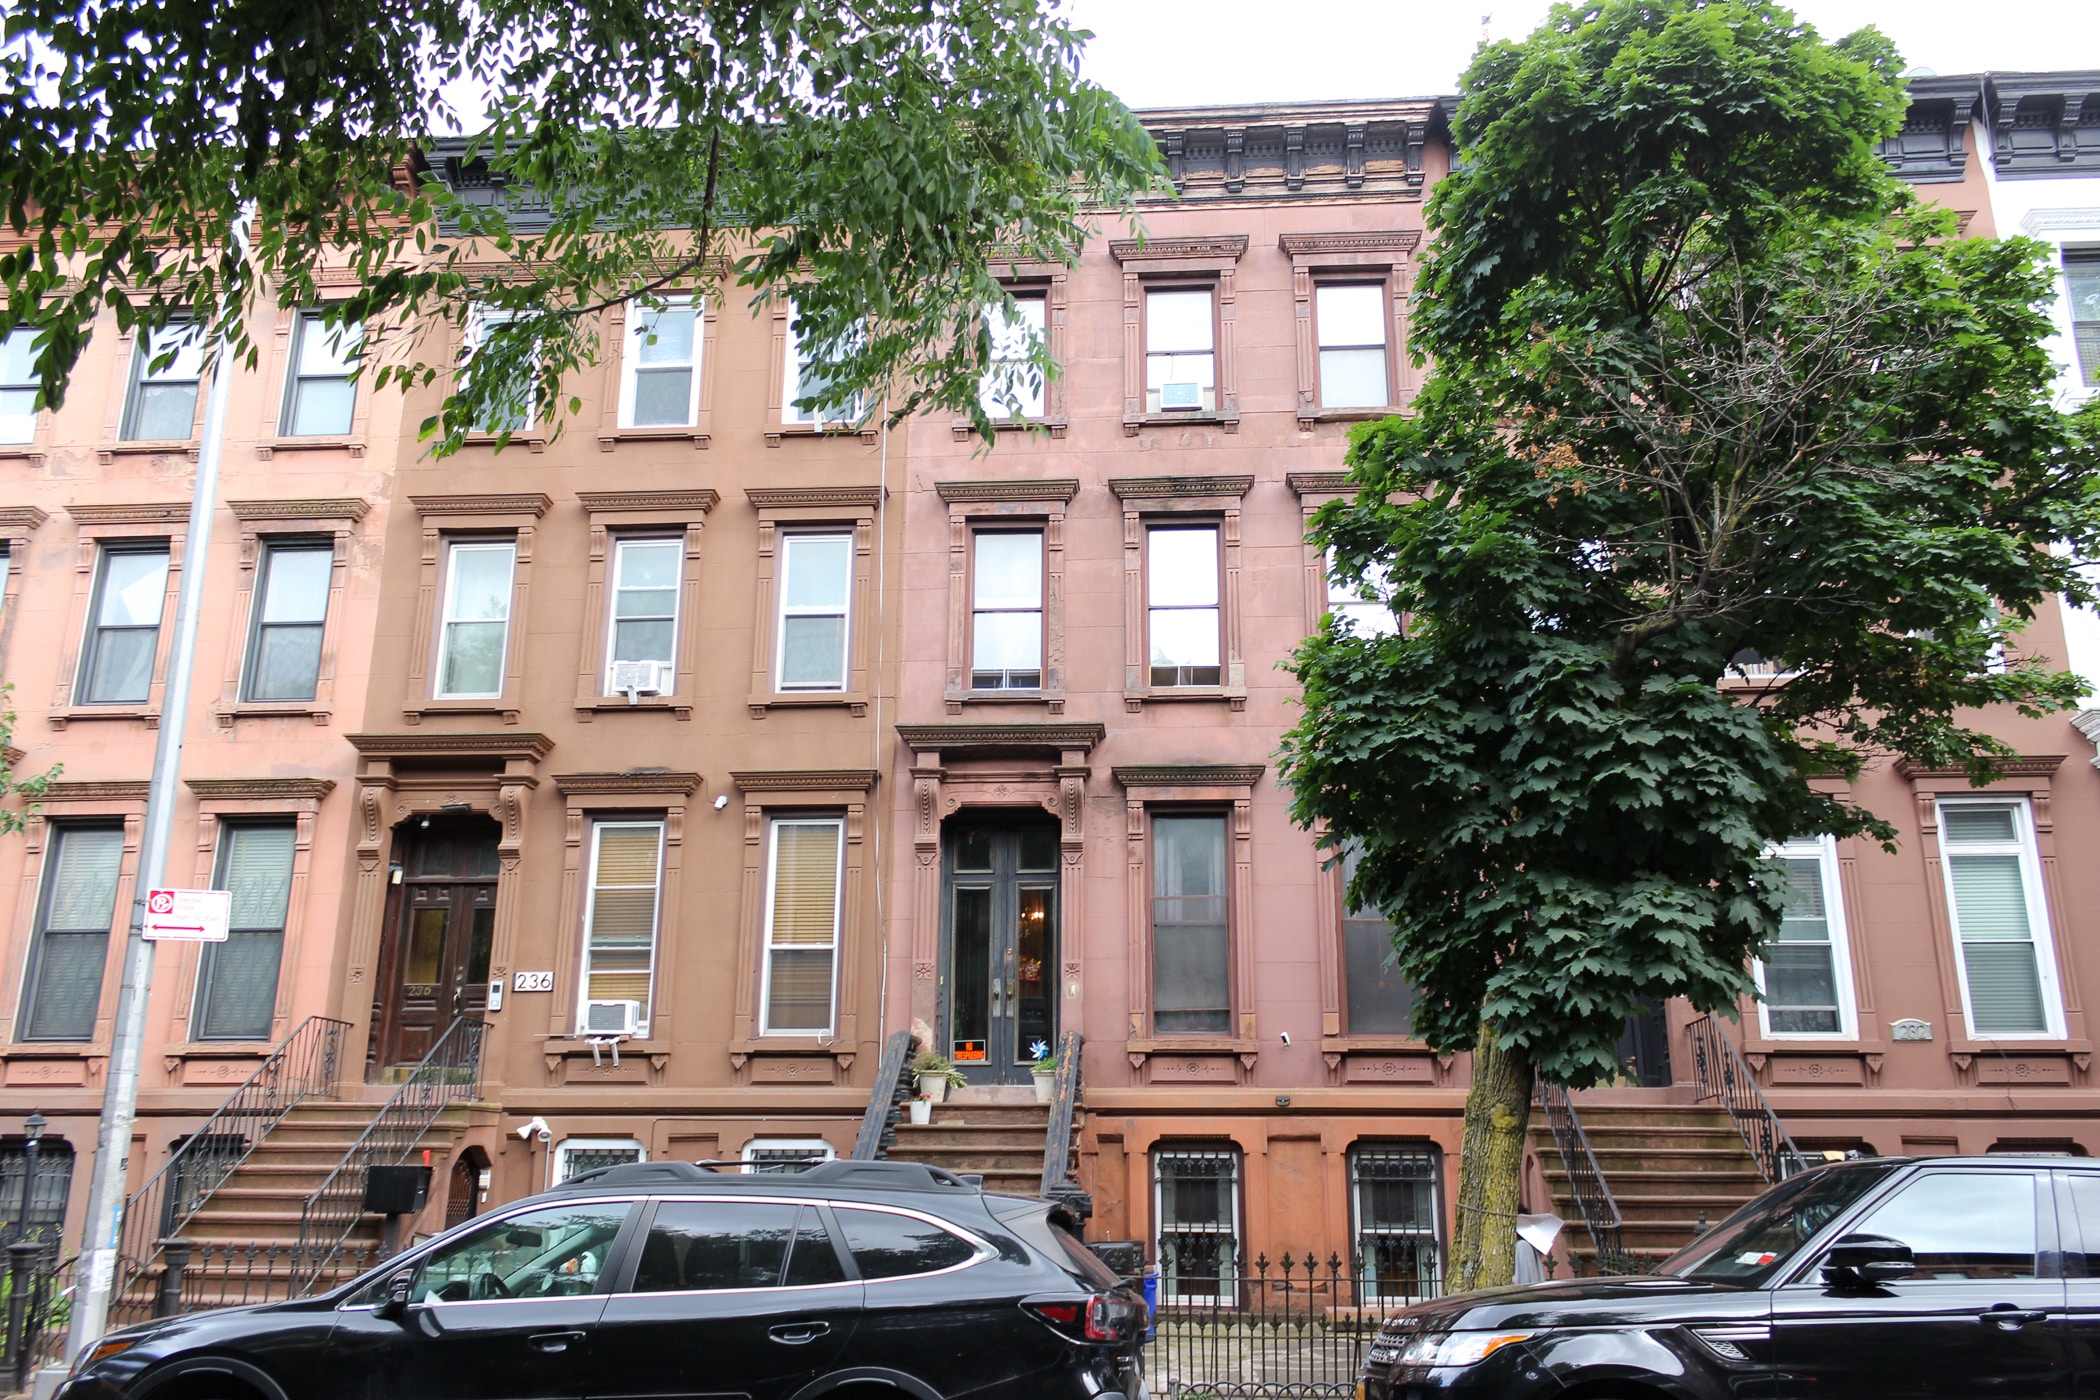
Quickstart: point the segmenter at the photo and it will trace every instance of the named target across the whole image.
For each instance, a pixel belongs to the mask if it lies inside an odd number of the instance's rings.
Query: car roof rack
[[[558,1191],[578,1189],[659,1189],[705,1183],[711,1186],[736,1185],[775,1190],[807,1184],[863,1189],[918,1190],[957,1190],[982,1192],[982,1175],[959,1174],[921,1163],[883,1160],[832,1159],[818,1162],[797,1172],[722,1172],[711,1162],[658,1161],[614,1164],[580,1173],[552,1188]]]

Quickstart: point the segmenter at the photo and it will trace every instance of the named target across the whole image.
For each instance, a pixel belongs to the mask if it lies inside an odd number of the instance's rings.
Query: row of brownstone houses
[[[228,941],[160,948],[130,1172],[135,1186],[311,1016],[343,1023],[342,1102],[369,1112],[461,1017],[484,1026],[477,1105],[439,1152],[426,1230],[608,1160],[765,1160],[850,1151],[891,1034],[919,1025],[975,1085],[1028,1086],[1034,1043],[1084,1035],[1078,1169],[1099,1238],[1212,1237],[1244,1255],[1406,1240],[1432,1272],[1446,1235],[1468,1064],[1414,1040],[1380,920],[1345,909],[1339,877],[1289,819],[1273,756],[1296,711],[1283,659],[1332,610],[1365,629],[1395,625],[1384,606],[1332,590],[1305,520],[1338,493],[1350,424],[1406,409],[1420,377],[1407,344],[1425,195],[1448,166],[1447,99],[1147,112],[1180,194],[1144,206],[1142,240],[1106,227],[1071,266],[1012,266],[1012,291],[1063,370],[991,452],[946,417],[875,430],[802,418],[790,311],[713,280],[687,286],[659,313],[609,312],[605,360],[567,385],[584,406],[558,437],[532,422],[433,462],[415,436],[438,391],[370,392],[316,317],[287,311],[258,326],[261,362],[231,382],[221,493],[208,552],[184,541],[207,388],[194,354],[155,368],[153,347],[102,326],[59,412],[32,412],[18,342],[0,357],[0,644],[23,771],[64,764],[35,821],[0,847],[0,1129],[47,1119],[29,1224],[78,1244],[180,578],[202,569],[204,605],[169,879],[234,891]],[[2100,725],[1989,715],[2021,757],[1983,790],[1952,774],[1872,767],[1854,794],[1901,829],[1901,847],[1809,840],[1782,851],[1799,895],[1758,1005],[1724,1028],[1797,1145],[1813,1152],[2100,1151],[2086,995],[2100,999]],[[2100,384],[2100,72],[1920,79],[1891,164],[1980,238],[2028,232],[2053,245],[2066,407]],[[1629,1029],[1626,1083],[1576,1101],[1620,1114],[1696,1108],[1685,1009],[1666,1005]],[[2019,651],[2081,665],[2088,617],[2047,612],[2016,640]],[[0,1216],[15,1220],[24,1151],[0,1136]]]

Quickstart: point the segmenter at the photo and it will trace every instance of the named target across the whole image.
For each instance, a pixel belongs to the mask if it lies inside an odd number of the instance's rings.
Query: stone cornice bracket
[[[602,513],[629,511],[696,511],[703,515],[712,511],[719,502],[719,493],[713,489],[703,488],[698,490],[617,492],[577,492],[577,498],[587,512]]]
[[[368,758],[425,758],[432,757],[485,758],[539,762],[555,747],[553,739],[541,733],[474,732],[470,733],[355,733],[344,736],[361,755]]]
[[[535,518],[541,517],[552,504],[551,498],[543,493],[516,493],[512,494],[483,494],[448,496],[409,496],[409,501],[418,514],[423,516],[529,514]]]
[[[750,503],[757,509],[825,508],[836,507],[873,507],[882,503],[885,491],[880,485],[856,486],[770,488],[747,488],[745,493]]]
[[[12,534],[28,534],[40,527],[48,518],[48,513],[34,506],[0,508],[0,532]]]
[[[81,525],[130,525],[134,524],[187,523],[190,512],[190,503],[185,501],[171,502],[123,504],[93,504],[69,503],[64,509],[72,519]]]
[[[1120,265],[1137,261],[1201,259],[1222,259],[1239,260],[1247,250],[1249,239],[1246,235],[1221,235],[1150,239],[1111,240],[1110,251]]]
[[[1109,479],[1108,487],[1119,500],[1131,500],[1206,497],[1243,497],[1251,489],[1254,479],[1252,475],[1234,476],[1191,475]]]
[[[2002,761],[1998,767],[1998,778],[2022,778],[2051,777],[2068,755],[2053,755],[2021,755]],[[1897,773],[1907,780],[1930,779],[1967,779],[1967,770],[1960,768],[1927,769],[1914,766],[1907,760],[1899,760],[1896,765]],[[2085,712],[2072,722],[2077,724],[2092,712]]]
[[[1056,500],[1068,503],[1077,493],[1080,483],[1075,479],[1052,479],[1030,480],[1004,479],[1000,480],[973,480],[937,482],[934,489],[944,502],[955,503]]]
[[[370,503],[360,497],[303,499],[227,501],[226,505],[238,520],[320,519],[337,518],[359,522],[370,510]]]
[[[871,791],[879,776],[877,770],[774,770],[750,772],[731,772],[731,782],[742,792],[844,791]]]
[[[151,784],[147,781],[106,781],[92,780],[70,781],[61,780],[50,783],[39,801],[45,804],[76,802],[144,801],[148,798]]]
[[[1419,246],[1422,236],[1419,230],[1396,230],[1347,232],[1285,233],[1279,237],[1279,246],[1286,254],[1295,257],[1340,253],[1411,253]]]
[[[1200,765],[1162,765],[1116,766],[1111,771],[1116,782],[1125,787],[1205,787],[1252,786],[1265,773],[1265,765]]]
[[[325,778],[282,778],[198,779],[186,779],[186,785],[199,800],[318,800],[325,797],[336,785],[334,780]]]
[[[1105,737],[1105,726],[1099,723],[958,723],[948,724],[897,724],[897,735],[916,753],[952,753],[977,755],[994,752],[1034,751],[1089,752]]]
[[[689,796],[700,787],[702,779],[698,772],[666,771],[591,772],[553,775],[553,783],[562,795],[659,795],[675,793]]]
[[[1311,494],[1348,493],[1351,489],[1348,472],[1344,471],[1326,472],[1292,472],[1287,474],[1286,483],[1293,492],[1301,497]]]

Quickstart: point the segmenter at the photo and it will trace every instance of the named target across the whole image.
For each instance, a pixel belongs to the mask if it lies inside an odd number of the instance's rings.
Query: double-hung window
[[[259,565],[242,698],[254,702],[313,700],[317,693],[322,646],[334,560],[333,544],[323,541],[285,541],[265,543]]]
[[[1430,1142],[1358,1143],[1347,1154],[1359,1285],[1363,1300],[1407,1300],[1438,1296],[1441,1276],[1441,1209],[1437,1198],[1441,1151]]]
[[[34,365],[35,330],[26,327],[16,329],[0,340],[0,444],[28,444],[35,440],[39,382]]]
[[[2080,382],[2088,386],[2100,386],[2100,250],[2066,251],[2064,258],[2066,287]]]
[[[515,367],[501,382],[483,386],[476,364],[484,348],[501,328],[518,319],[517,313],[477,305],[469,310],[465,331],[462,376],[478,392],[487,386],[490,395],[478,406],[468,430],[473,433],[493,435],[523,431],[532,421],[536,351],[525,364]]]
[[[124,844],[123,830],[119,826],[59,825],[52,828],[37,927],[37,941],[24,1003],[27,1009],[19,1033],[24,1040],[84,1041],[92,1038],[100,999]]]
[[[1319,403],[1325,409],[1380,408],[1393,401],[1387,352],[1388,300],[1384,283],[1320,284],[1314,294],[1315,327],[1318,338]]]
[[[1345,629],[1361,636],[1395,635],[1400,631],[1399,619],[1388,602],[1390,587],[1385,567],[1375,565],[1367,569],[1360,584],[1350,584],[1338,576],[1334,552],[1330,549],[1326,558],[1328,611],[1342,623]]]
[[[844,691],[848,680],[849,628],[854,550],[852,533],[796,533],[781,536],[781,573],[776,685],[780,691]]]
[[[344,437],[351,432],[355,395],[355,374],[362,347],[362,326],[354,321],[330,326],[321,311],[309,310],[298,314],[291,360],[287,374],[279,430],[282,436]]]
[[[992,366],[980,383],[980,396],[985,412],[998,421],[1014,416],[1030,420],[1044,417],[1046,409],[1046,385],[1032,358],[1033,349],[1046,338],[1047,296],[1040,292],[1015,294],[1012,313],[997,304],[987,309],[986,318],[992,353]]]
[[[1786,903],[1777,937],[1763,949],[1757,972],[1764,995],[1763,1018],[1768,1035],[1849,1037],[1854,1033],[1849,954],[1834,842],[1826,836],[1793,840],[1776,849],[1768,859],[1775,874],[1785,882]]]
[[[844,824],[838,818],[775,818],[771,823],[770,881],[764,929],[765,955],[761,986],[762,1030],[770,1034],[824,1035],[832,1031],[843,868]]]
[[[860,419],[862,408],[858,395],[843,404],[820,408],[798,404],[798,400],[813,398],[827,392],[832,381],[822,362],[836,357],[852,348],[850,344],[835,344],[807,339],[798,325],[799,310],[790,302],[787,307],[782,410],[785,423],[817,426],[852,423]]]
[[[647,1036],[652,1009],[661,888],[664,824],[661,820],[605,820],[594,823],[585,927],[584,969],[579,1024],[587,1029],[610,1028],[640,1037]]]
[[[1361,907],[1349,904],[1348,891],[1361,857],[1360,849],[1352,845],[1344,850],[1339,871],[1342,894],[1343,971],[1346,1032],[1351,1035],[1411,1036],[1416,992],[1394,961],[1394,927],[1375,906]]]
[[[2061,1010],[2031,815],[2026,801],[1947,800],[1939,802],[1940,835],[1948,899],[1952,914],[1970,1035],[1976,1038],[2060,1036]]]
[[[1160,1270],[1160,1303],[1236,1303],[1242,1255],[1240,1238],[1239,1155],[1229,1148],[1190,1148],[1159,1149],[1153,1156],[1156,1235],[1153,1252]]]
[[[1216,333],[1213,289],[1207,288],[1168,288],[1149,290],[1145,297],[1146,413],[1151,414],[1181,412],[1216,412]]]
[[[78,704],[142,704],[149,698],[167,586],[170,554],[165,541],[134,548],[105,547],[101,553],[95,591],[92,598],[77,687]]]
[[[191,322],[172,321],[155,333],[140,332],[134,347],[121,436],[124,441],[185,441],[194,434],[201,376],[206,346],[201,329]]]
[[[1152,909],[1154,1026],[1159,1034],[1228,1034],[1231,1028],[1229,905],[1226,821],[1222,814],[1155,816],[1152,822]]]
[[[296,827],[289,821],[225,826],[221,839],[214,887],[232,892],[228,937],[223,943],[207,944],[198,979],[192,1034],[196,1040],[268,1040],[272,1029],[293,871]]]
[[[639,678],[640,671],[654,665],[657,690],[669,690],[676,660],[676,640],[684,554],[682,538],[641,538],[616,540],[613,558],[605,685],[608,693],[617,693]]]
[[[622,363],[620,423],[623,428],[689,427],[697,423],[704,305],[692,297],[672,297],[654,309],[635,304],[629,312]]]
[[[1220,529],[1215,525],[1189,526],[1152,526],[1147,532],[1148,647],[1150,684],[1155,687],[1216,686],[1221,683],[1222,625],[1220,562]]]
[[[1041,688],[1044,644],[1044,611],[1043,532],[1039,530],[983,530],[973,534],[972,587],[971,687],[980,690],[1035,690]]]
[[[503,692],[516,553],[516,541],[453,541],[448,548],[436,690],[439,699],[497,698]]]

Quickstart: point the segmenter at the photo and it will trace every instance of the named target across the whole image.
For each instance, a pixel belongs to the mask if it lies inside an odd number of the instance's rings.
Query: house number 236
[[[514,974],[513,990],[520,993],[533,992],[552,992],[554,983],[554,975],[551,971],[519,971]]]

